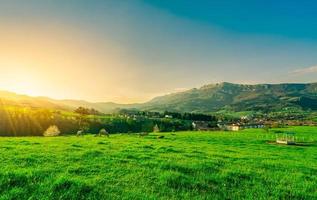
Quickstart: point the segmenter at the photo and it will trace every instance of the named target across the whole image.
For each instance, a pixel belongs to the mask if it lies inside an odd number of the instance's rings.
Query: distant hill
[[[220,111],[231,111],[235,112],[242,111],[263,111],[265,112],[295,109],[298,110],[308,110],[317,111],[317,83],[303,84],[264,84],[250,85],[227,83],[223,83],[206,85],[198,89],[194,88],[183,92],[175,93],[155,98],[147,103],[141,104],[118,104],[110,102],[91,103],[91,102],[76,100],[59,100],[43,97],[32,97],[4,91],[0,91],[0,104],[5,105],[29,107],[68,110],[73,110],[80,106],[97,109],[99,111],[105,113],[110,113],[120,108],[134,108],[142,110],[159,111],[195,112],[204,113],[208,113]]]
[[[97,109],[99,111],[105,113],[109,113],[114,111],[115,109],[119,108],[123,108],[130,107],[130,105],[119,104],[108,102],[110,103],[93,103],[85,101],[79,100],[56,100],[51,98],[43,97],[33,97],[25,95],[22,95],[11,92],[4,91],[0,91],[0,106],[11,106],[20,107],[41,108],[61,110],[71,111],[79,107],[80,106],[84,107]]]
[[[206,85],[198,89],[192,89],[187,91],[168,95],[155,98],[142,106],[143,109],[150,110],[167,110],[187,112],[199,112],[206,113],[224,110],[237,111],[277,111],[285,109],[317,110],[317,83],[305,84],[269,84],[247,85],[227,83],[223,83]]]
[[[111,113],[118,109],[130,108],[137,107],[140,105],[138,104],[119,104],[111,102],[100,102],[94,103],[86,101],[78,100],[54,100],[54,102],[67,106],[73,109],[80,107],[80,106],[89,108],[93,108],[103,113]]]
[[[24,107],[41,108],[54,109],[67,110],[71,109],[69,106],[62,104],[59,103],[54,100],[44,97],[32,97],[25,95],[21,95],[11,92],[4,91],[0,91],[0,106],[5,106]]]

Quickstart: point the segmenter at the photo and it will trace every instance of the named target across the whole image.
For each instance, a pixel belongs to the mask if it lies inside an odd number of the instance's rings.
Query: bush
[[[153,132],[155,133],[160,132],[160,130],[157,124],[153,127]]]
[[[51,137],[60,135],[60,133],[61,133],[59,129],[56,125],[53,125],[51,126],[45,131],[43,135],[47,137]]]

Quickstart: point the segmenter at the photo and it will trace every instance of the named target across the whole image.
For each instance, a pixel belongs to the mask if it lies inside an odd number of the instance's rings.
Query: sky
[[[125,1],[105,0],[0,0],[0,89],[35,96],[45,96],[61,99],[82,99],[95,102],[111,101],[121,103],[145,102],[156,96],[181,91],[211,83],[228,82],[249,84],[264,83],[299,82],[317,82],[317,2],[312,0],[263,1],[249,0],[131,0]]]

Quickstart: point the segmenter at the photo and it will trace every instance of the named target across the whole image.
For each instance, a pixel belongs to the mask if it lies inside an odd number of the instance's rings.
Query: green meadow
[[[80,137],[72,136],[48,137],[0,137],[0,199],[128,199],[317,199],[317,127],[293,127],[291,128],[270,130],[269,134],[262,129],[252,129],[235,132],[196,132],[154,133],[144,137],[140,137],[135,134],[117,134],[110,137],[96,137],[89,135]],[[301,142],[301,146],[276,145],[274,141],[277,133],[283,131],[291,131],[296,133],[297,140]],[[158,138],[161,134],[165,138]]]

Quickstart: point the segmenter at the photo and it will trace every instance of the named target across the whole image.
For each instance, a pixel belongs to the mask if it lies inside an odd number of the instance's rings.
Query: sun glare
[[[0,65],[1,66],[11,66],[9,67],[5,67],[2,73],[5,75],[0,78],[2,83],[0,87],[3,89],[22,94],[30,95],[31,96],[37,96],[41,94],[43,92],[40,78],[35,72],[31,70],[33,68],[23,66],[21,65],[13,64],[15,65],[10,65],[6,63],[4,63]],[[9,70],[4,70],[7,69]]]

